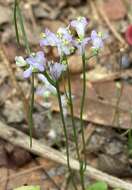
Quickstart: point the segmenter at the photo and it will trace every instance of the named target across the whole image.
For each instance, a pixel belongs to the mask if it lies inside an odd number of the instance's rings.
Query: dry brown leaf
[[[0,26],[2,24],[11,22],[11,9],[10,11],[9,7],[7,7],[0,5]]]
[[[38,169],[40,170],[35,170],[28,173],[23,174],[25,175],[21,175],[14,177],[16,178],[9,179],[7,189],[12,189],[21,186],[25,184],[26,185],[38,185],[40,186],[42,190],[50,189],[54,187],[53,183],[51,181],[44,173],[42,169]],[[36,167],[38,165],[33,161],[18,170],[10,169],[9,174],[9,176],[13,176],[15,174],[17,175],[17,173],[22,172],[29,170],[29,171]],[[53,178],[53,180],[58,184],[62,182],[63,176],[64,175],[57,175],[58,174],[54,173]],[[45,168],[46,172],[49,172],[50,169],[54,169],[53,165],[52,167],[49,167],[48,165],[48,161],[51,165],[51,161],[45,160],[42,161],[41,158],[38,160],[41,160],[43,164],[45,161],[44,170]]]
[[[43,29],[46,28],[50,29],[52,32],[57,32],[58,28],[60,27],[64,27],[65,26],[64,22],[62,22],[58,20],[44,20],[42,24],[43,24]]]
[[[0,167],[0,180],[4,179],[2,178],[6,179],[4,182],[0,183],[0,190],[5,190],[6,188],[8,176],[8,169],[4,167]]]
[[[69,63],[68,62],[69,66],[70,72],[74,74],[81,73],[82,71],[82,60],[81,56],[77,55],[73,55],[71,56],[70,56],[68,61]],[[95,59],[91,59],[91,61],[90,59],[87,65],[87,69],[90,69],[94,68],[95,64],[96,64],[96,60]]]
[[[131,124],[130,110],[132,106],[132,101],[131,97],[132,91],[132,87],[129,85],[125,84],[124,86],[122,95],[121,100],[119,106],[119,122],[118,120],[113,123],[113,119],[114,119],[117,101],[117,88],[115,82],[111,81],[107,82],[103,82],[98,84],[92,84],[91,86],[91,83],[87,82],[87,90],[85,105],[84,114],[83,116],[84,120],[88,121],[102,125],[111,126],[117,127],[119,123],[121,128],[125,129],[130,128]],[[82,80],[78,78],[80,77],[75,75],[72,79],[72,93],[74,96],[74,108],[75,116],[79,118],[80,112],[80,99],[82,95]],[[58,102],[57,103],[57,98],[53,98],[52,103],[52,109],[56,111],[59,111]],[[41,99],[38,99],[38,102],[41,103]],[[63,91],[63,86],[62,84],[61,90]]]
[[[103,9],[107,15],[110,20],[118,20],[124,18],[126,14],[126,10],[124,5],[122,1],[123,0],[106,0],[108,1],[104,1],[103,5]]]

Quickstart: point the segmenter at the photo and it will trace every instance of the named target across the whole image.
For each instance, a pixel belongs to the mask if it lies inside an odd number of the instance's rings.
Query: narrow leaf
[[[17,0],[15,0],[14,5],[14,22],[16,35],[18,45],[20,45],[19,35],[17,21]]]
[[[19,7],[19,4],[17,4],[17,11],[19,22],[21,28],[22,34],[26,49],[28,54],[30,54],[30,49],[27,37],[24,26],[24,22],[23,17],[21,13],[21,11]]]

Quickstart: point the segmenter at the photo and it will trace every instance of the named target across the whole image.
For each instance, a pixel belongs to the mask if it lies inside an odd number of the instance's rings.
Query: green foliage
[[[132,131],[131,127],[128,131],[128,151],[130,156],[132,156]],[[130,110],[131,122],[132,125],[132,110]]]
[[[20,45],[19,35],[17,21],[17,7],[18,3],[17,5],[17,0],[15,0],[14,3],[14,22],[16,35],[18,45],[19,44]]]
[[[108,185],[104,182],[99,182],[101,181],[97,182],[89,186],[86,190],[108,190]]]
[[[40,190],[40,186],[22,186],[20,187],[13,189],[15,190]]]
[[[132,130],[129,130],[128,135],[128,147],[129,155],[132,156]]]
[[[19,2],[20,1],[16,0],[14,2],[14,21],[16,36],[18,44],[20,45],[20,38],[19,31],[20,33],[18,25],[19,26],[20,24],[20,29],[22,34],[22,38],[24,41],[25,47],[27,51],[28,54],[30,54],[30,49],[26,33],[24,25],[24,22],[20,7],[19,6]]]

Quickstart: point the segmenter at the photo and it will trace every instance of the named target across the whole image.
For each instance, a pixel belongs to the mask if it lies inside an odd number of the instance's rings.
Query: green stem
[[[32,147],[32,137],[33,123],[33,114],[34,100],[34,72],[32,75],[31,90],[30,106],[29,111],[29,125],[30,139],[30,147]]]
[[[85,140],[84,129],[83,118],[84,106],[85,102],[86,90],[86,72],[85,74],[86,70],[86,61],[87,61],[96,56],[96,54],[92,54],[91,56],[87,57],[86,58],[85,54],[84,52],[82,56],[83,72],[83,91],[81,100],[81,104],[80,117],[80,124],[82,137],[83,147],[84,157],[84,161],[85,167],[83,168],[81,169],[85,171],[86,167],[86,147]],[[83,167],[83,165],[81,166]]]
[[[19,8],[19,4],[16,0],[16,4],[17,8],[16,10],[18,15],[19,22],[21,29],[24,41],[26,50],[27,50],[27,53],[30,54],[30,49],[27,37],[24,25],[24,22],[20,7]]]
[[[83,70],[83,91],[81,100],[81,104],[80,117],[80,124],[82,137],[83,149],[84,154],[85,166],[86,168],[86,153],[85,155],[86,151],[85,139],[84,130],[83,115],[85,101],[86,91],[86,72],[85,74],[86,70],[86,66],[85,53],[82,55]]]
[[[77,133],[74,117],[73,103],[72,99],[71,84],[71,80],[70,73],[67,60],[66,58],[67,67],[67,71],[68,83],[68,90],[69,94],[67,94],[68,101],[70,109],[71,114],[71,118],[72,122],[73,130],[74,141],[76,146],[76,150],[79,162],[80,160],[79,150],[78,141]]]
[[[92,54],[91,56],[87,57],[85,55],[85,51],[82,56],[83,72],[83,91],[81,100],[81,104],[80,108],[81,106],[80,113],[80,125],[81,129],[82,141],[83,145],[84,159],[84,164],[82,161],[81,167],[82,165],[81,169],[82,175],[82,180],[84,180],[84,172],[86,169],[86,146],[85,142],[84,127],[83,118],[84,106],[85,102],[86,90],[86,72],[85,74],[86,70],[86,61],[87,61],[96,56],[96,54]]]
[[[84,172],[86,168],[86,153],[85,155],[86,151],[85,139],[84,130],[83,116],[84,106],[85,101],[86,89],[86,72],[85,74],[86,69],[86,65],[85,52],[82,56],[83,70],[83,91],[81,100],[81,104],[80,108],[81,106],[80,113],[80,125],[81,129],[82,141],[83,145],[84,159],[84,163],[82,160],[80,166],[80,171],[81,181],[83,185],[83,190],[85,190],[84,181]]]
[[[127,130],[128,136],[128,148],[129,156],[132,156],[132,128],[130,128]],[[132,108],[130,111],[131,124],[132,126]]]
[[[76,146],[76,150],[78,158],[79,162],[80,160],[79,150],[78,141],[77,132],[75,124],[74,115],[73,106],[72,97],[71,88],[71,84],[70,80],[71,82],[69,69],[67,66],[67,70],[68,84],[68,93],[69,91],[68,97],[70,109],[71,115],[72,124],[73,128],[74,141]]]
[[[20,45],[19,35],[17,21],[17,8],[18,4],[17,0],[15,0],[14,5],[14,22],[16,35],[18,45]]]
[[[72,171],[70,165],[70,160],[69,151],[69,147],[68,136],[66,126],[64,117],[62,104],[60,92],[59,88],[59,84],[57,80],[56,85],[57,94],[59,105],[60,111],[62,122],[64,134],[66,141],[66,149],[67,163],[68,168],[70,175],[71,173],[71,178],[75,189],[77,190],[76,186],[73,179]]]
[[[81,182],[82,190],[85,190],[85,187],[83,177],[84,173],[82,171],[82,163],[79,152],[78,139],[76,127],[74,117],[73,104],[72,100],[71,85],[70,72],[68,66],[68,62],[67,64],[67,69],[68,85],[68,90],[69,94],[68,97],[70,109],[72,124],[73,132],[74,140],[76,148],[77,157],[80,164],[80,172]],[[66,61],[67,63],[67,60]]]
[[[46,71],[43,73],[49,82],[51,84],[55,87],[56,87],[56,83],[55,82],[49,75]]]

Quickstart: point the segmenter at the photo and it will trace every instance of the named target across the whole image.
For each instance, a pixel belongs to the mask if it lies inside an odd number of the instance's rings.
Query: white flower
[[[80,39],[81,37],[81,39],[84,38],[86,29],[88,22],[86,18],[84,17],[79,17],[75,20],[71,21],[71,26],[74,27]]]
[[[27,65],[27,63],[22,56],[16,56],[15,59],[16,65],[20,67],[23,67]]]
[[[53,140],[57,137],[56,132],[55,130],[51,129],[48,134],[48,137]]]

